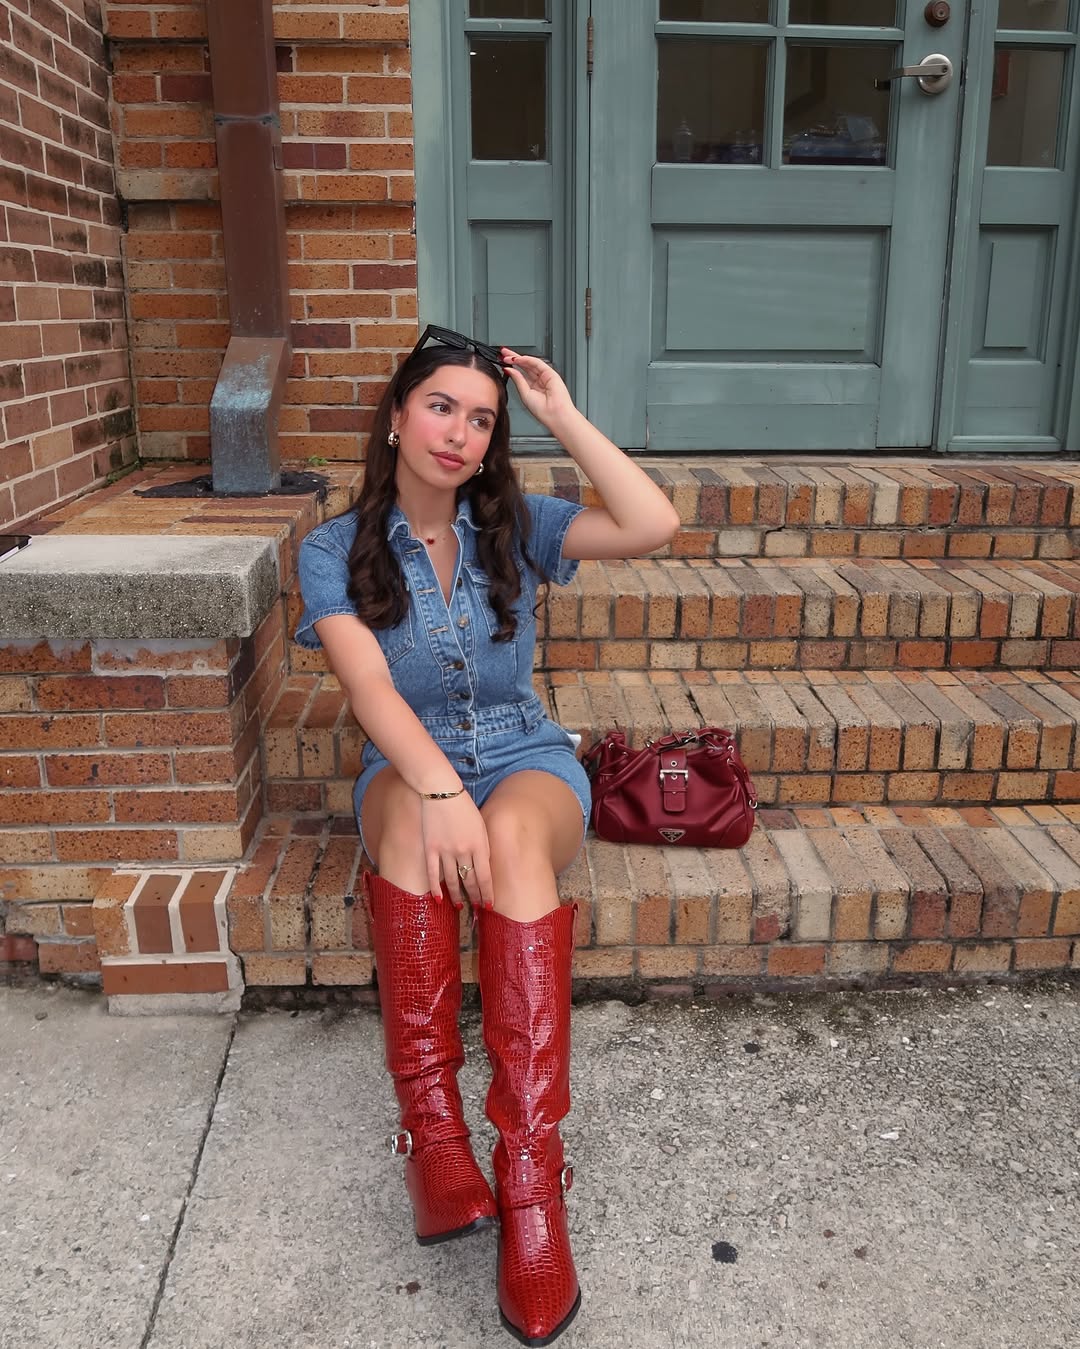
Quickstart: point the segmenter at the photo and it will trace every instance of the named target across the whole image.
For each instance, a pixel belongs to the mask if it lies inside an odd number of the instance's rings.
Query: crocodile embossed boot
[[[525,1346],[549,1345],[571,1322],[582,1301],[567,1230],[566,1197],[573,1176],[566,1164],[558,1125],[569,1110],[571,967],[576,906],[563,906],[535,921],[520,923],[492,911],[480,911],[480,975],[484,1040],[494,1072],[485,1111],[500,1135],[493,1154],[500,1227],[498,1270],[498,1299],[503,1326]]]
[[[421,1245],[435,1244],[490,1226],[498,1215],[491,1188],[478,1167],[470,1145],[456,1076],[465,1059],[458,1023],[461,995],[458,913],[444,895],[414,895],[373,874],[365,872],[364,881],[370,918],[384,1033],[386,1060],[400,1107],[400,1131],[389,1138],[391,1153],[405,1156],[405,1182],[414,1210],[417,1239]]]

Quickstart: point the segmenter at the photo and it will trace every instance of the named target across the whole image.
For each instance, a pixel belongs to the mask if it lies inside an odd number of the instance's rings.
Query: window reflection
[[[1064,52],[999,47],[995,53],[987,163],[992,166],[1049,167],[1056,166],[1059,114],[1061,107],[1064,72]]]
[[[470,0],[469,9],[469,16],[473,18],[540,19],[547,19],[547,0]]]
[[[814,24],[892,27],[896,20],[897,0],[790,0],[789,22],[795,24]]]
[[[663,21],[697,22],[768,22],[770,18],[770,0],[660,0],[659,18]]]
[[[470,38],[472,157],[479,160],[543,160],[547,158],[547,41],[545,37],[509,39],[474,37]]]
[[[848,44],[831,47],[788,42],[783,155],[784,163],[814,165],[885,165],[888,160],[889,92],[875,89],[875,80],[888,77],[894,54],[893,47]]]
[[[1069,31],[1069,0],[1000,0],[997,25],[999,29],[1058,31]]]
[[[728,42],[678,38],[658,39],[657,160],[661,162],[761,164],[767,76],[767,46],[762,43]]]

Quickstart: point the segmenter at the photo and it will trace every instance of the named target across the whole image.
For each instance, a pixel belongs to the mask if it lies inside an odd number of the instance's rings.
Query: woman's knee
[[[496,790],[482,809],[493,862],[505,861],[519,873],[532,866],[545,873],[562,871],[576,856],[582,843],[583,827],[580,806],[568,785],[546,774],[530,773],[526,782],[524,774],[508,780],[505,790]]]
[[[540,863],[550,858],[551,842],[545,820],[535,812],[528,811],[521,800],[488,803],[482,812],[492,857],[514,859],[518,865],[526,861]]]

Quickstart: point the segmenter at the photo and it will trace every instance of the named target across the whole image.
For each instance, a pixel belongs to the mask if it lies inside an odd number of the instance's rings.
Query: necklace
[[[440,541],[449,531],[452,527],[454,521],[449,521],[441,530],[430,536],[422,534],[412,526],[414,534],[422,539],[426,545],[430,546]]]

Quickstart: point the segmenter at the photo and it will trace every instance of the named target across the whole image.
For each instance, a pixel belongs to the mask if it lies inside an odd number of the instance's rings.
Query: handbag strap
[[[664,812],[679,813],[685,811],[689,772],[685,747],[680,746],[662,748],[659,754],[659,775]]]

